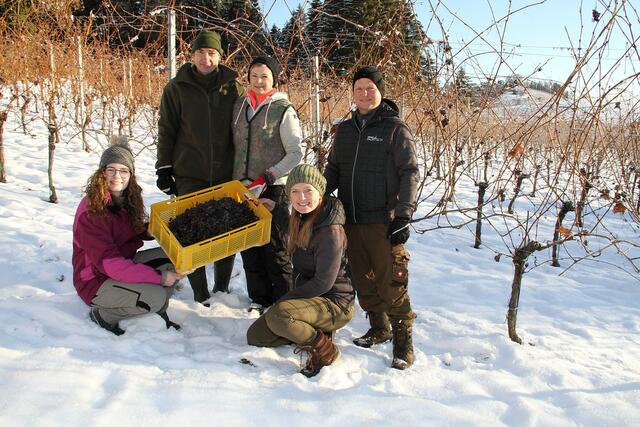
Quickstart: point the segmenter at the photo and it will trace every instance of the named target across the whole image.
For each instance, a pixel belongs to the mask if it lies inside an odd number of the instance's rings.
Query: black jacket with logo
[[[338,188],[338,197],[343,203],[346,214],[346,222],[350,224],[380,224],[389,223],[393,217],[401,217],[410,218],[416,207],[416,196],[419,183],[419,172],[415,147],[413,137],[408,127],[398,116],[398,107],[391,100],[383,99],[381,104],[374,112],[371,118],[361,129],[356,121],[356,113],[352,113],[352,118],[341,123],[337,129],[324,174],[327,180],[327,195]]]

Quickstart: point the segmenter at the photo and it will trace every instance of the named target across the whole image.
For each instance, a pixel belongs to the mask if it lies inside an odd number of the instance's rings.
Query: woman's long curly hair
[[[108,184],[104,174],[106,166],[97,170],[88,180],[85,188],[85,192],[89,200],[88,207],[89,215],[98,218],[105,218],[108,212],[108,206],[110,198]],[[123,207],[126,211],[131,225],[134,230],[139,233],[145,231],[148,220],[148,216],[145,210],[142,194],[142,189],[137,182],[135,177],[135,173],[131,172],[127,188],[123,191],[124,203]]]

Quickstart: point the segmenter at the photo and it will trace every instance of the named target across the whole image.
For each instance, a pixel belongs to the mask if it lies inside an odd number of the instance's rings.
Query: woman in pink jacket
[[[118,324],[120,320],[148,313],[157,313],[164,319],[167,325],[179,329],[179,325],[170,321],[166,313],[169,298],[173,291],[173,285],[184,276],[173,271],[173,266],[162,249],[158,248],[137,252],[143,245],[143,239],[152,240],[147,231],[147,216],[141,194],[142,190],[135,178],[134,157],[125,139],[118,139],[102,154],[98,170],[90,177],[85,188],[85,195],[76,212],[73,228],[73,255],[74,285],[79,296],[91,307],[90,319],[103,328],[117,335],[125,333]]]

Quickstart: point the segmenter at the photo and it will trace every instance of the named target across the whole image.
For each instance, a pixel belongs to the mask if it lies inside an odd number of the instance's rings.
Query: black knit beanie
[[[129,169],[132,174],[135,170],[134,165],[134,158],[125,136],[112,136],[110,139],[110,146],[103,153],[100,159],[99,168],[101,169],[112,163],[116,163],[124,165]]]
[[[222,55],[224,52],[222,48],[221,38],[220,34],[214,31],[202,30],[195,39],[192,44],[191,51],[193,53],[197,50],[201,48],[210,48],[215,49]]]
[[[358,79],[365,78],[370,79],[376,86],[382,95],[384,96],[385,89],[384,80],[383,74],[375,67],[371,66],[367,66],[361,68],[354,73],[352,84],[352,89]]]
[[[289,196],[292,186],[299,183],[306,183],[312,185],[319,192],[321,197],[324,195],[327,183],[325,178],[316,167],[308,164],[301,164],[290,170],[286,183],[286,192]]]
[[[252,67],[257,64],[263,64],[267,66],[270,70],[272,74],[273,78],[273,86],[276,87],[278,83],[279,73],[280,75],[281,68],[278,62],[273,57],[263,56],[258,56],[253,59],[249,67],[249,74]]]

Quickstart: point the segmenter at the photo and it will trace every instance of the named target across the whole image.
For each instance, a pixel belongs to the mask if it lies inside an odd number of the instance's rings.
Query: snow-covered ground
[[[476,251],[469,230],[439,230],[411,237],[410,294],[418,316],[414,328],[416,363],[407,371],[390,370],[391,344],[363,350],[350,341],[367,330],[367,320],[359,308],[352,322],[336,334],[342,357],[311,380],[298,373],[300,360],[291,347],[264,349],[247,346],[244,333],[256,315],[247,311],[248,301],[240,259],[236,260],[230,294],[214,294],[210,309],[195,303],[188,285],[170,301],[169,316],[182,325],[182,331],[166,330],[160,317],[153,315],[122,322],[127,334],[116,337],[88,321],[88,309],[73,289],[71,262],[73,217],[84,184],[97,165],[101,150],[86,154],[71,129],[63,130],[62,144],[57,145],[54,176],[59,204],[47,203],[47,129],[37,120],[28,125],[32,135],[22,135],[16,117],[10,114],[4,133],[8,182],[0,185],[0,426],[64,425],[69,426],[133,425],[240,426],[322,425],[327,426],[640,426],[640,285],[620,270],[602,263],[583,262],[564,274],[546,264],[525,274],[519,314],[519,332],[526,344],[516,345],[507,338],[505,316],[513,269],[507,256],[496,262],[490,247],[499,244],[489,229],[483,233],[488,246]],[[165,197],[155,187],[154,152],[134,144],[139,153],[136,168],[148,205]],[[466,205],[475,206],[475,187],[460,185],[456,196]],[[625,218],[619,217],[613,224],[622,229]],[[239,363],[245,357],[254,365]]]

